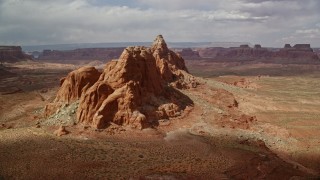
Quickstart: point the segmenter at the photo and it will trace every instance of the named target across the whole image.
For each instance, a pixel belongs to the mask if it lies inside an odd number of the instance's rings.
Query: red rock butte
[[[122,53],[119,59],[107,63],[102,73],[98,72],[94,67],[83,67],[68,74],[67,77],[61,80],[61,86],[53,103],[48,104],[45,109],[46,116],[50,116],[64,105],[79,101],[77,113],[77,122],[85,125],[89,125],[96,128],[105,128],[112,123],[140,129],[158,124],[158,120],[168,119],[182,115],[184,109],[188,106],[193,106],[193,102],[185,95],[181,93],[178,89],[195,88],[198,83],[194,77],[188,73],[184,60],[181,56],[168,49],[166,42],[160,34],[154,41],[151,48],[143,47],[127,47]]]
[[[29,55],[25,54],[20,46],[0,46],[0,62],[5,62],[12,63],[24,60],[30,60],[33,58]]]

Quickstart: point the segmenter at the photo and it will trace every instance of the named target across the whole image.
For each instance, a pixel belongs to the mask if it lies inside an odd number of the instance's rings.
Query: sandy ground
[[[52,133],[59,127],[55,126],[36,126],[41,117],[44,105],[53,100],[59,84],[59,79],[77,66],[73,65],[31,62],[15,64],[2,68],[2,72],[11,72],[9,76],[0,76],[0,179],[144,179],[267,179],[314,178],[319,177],[320,167],[320,157],[319,120],[320,114],[319,87],[319,77],[314,74],[307,76],[228,76],[214,77],[203,79],[200,87],[190,90],[183,90],[194,102],[194,107],[182,117],[173,119],[168,123],[155,128],[150,128],[140,131],[117,127],[112,127],[100,131],[79,125],[65,127],[71,133],[61,137],[57,137]],[[227,109],[216,100],[218,88],[226,90],[234,95],[239,104],[237,109]],[[243,125],[237,121],[238,115],[242,113],[257,117],[257,121]],[[247,87],[240,87],[233,84],[243,78],[249,82]],[[233,114],[225,118],[220,118],[227,114]],[[201,71],[198,69],[191,69],[192,71]]]

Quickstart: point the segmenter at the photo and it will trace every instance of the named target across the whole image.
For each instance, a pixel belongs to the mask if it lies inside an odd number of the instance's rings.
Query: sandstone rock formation
[[[69,104],[79,99],[83,93],[85,93],[98,79],[101,73],[93,67],[83,67],[79,69],[74,71],[70,72],[67,77],[61,79],[60,82],[60,88],[55,99],[53,103],[47,104],[45,108],[45,115],[48,116],[59,109],[60,108],[65,104]]]
[[[55,112],[61,105],[61,103],[71,103],[79,99],[79,106],[77,112],[77,116],[78,122],[98,128],[104,128],[113,123],[120,125],[128,125],[134,128],[141,129],[148,126],[155,125],[162,119],[167,119],[181,115],[182,111],[188,106],[192,106],[192,101],[186,96],[174,88],[190,88],[198,86],[195,78],[189,74],[183,59],[179,55],[168,49],[167,45],[160,34],[150,48],[142,47],[129,47],[124,50],[119,59],[107,63],[104,70],[101,75],[98,71],[91,67],[82,68],[72,72],[62,81],[61,87],[54,102],[46,107],[46,114],[47,116]]]
[[[32,57],[24,53],[23,52],[21,47],[19,46],[0,46],[0,62],[7,62],[12,63],[10,62],[15,62],[23,60],[32,59]]]
[[[58,92],[55,101],[58,102],[66,102],[68,103],[78,99],[81,97],[82,93],[86,92],[98,79],[101,74],[100,72],[93,67],[82,67],[68,74],[69,75],[65,78],[61,78],[60,83],[61,87]]]

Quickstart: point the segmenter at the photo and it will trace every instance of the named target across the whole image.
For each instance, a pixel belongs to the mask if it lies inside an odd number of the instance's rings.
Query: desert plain
[[[3,63],[0,70],[0,179],[167,179],[318,179],[320,170],[320,90],[320,65],[312,65],[248,63],[231,63],[188,60],[186,65],[190,73],[198,78],[199,85],[194,88],[177,90],[189,97],[194,104],[183,111],[183,115],[158,122],[159,124],[138,130],[112,123],[108,128],[98,129],[78,123],[65,125],[66,135],[58,136],[54,133],[61,126],[56,123],[45,123],[44,107],[54,100],[60,85],[60,80],[72,71],[84,65],[51,63],[38,61],[24,61],[13,63]],[[75,118],[75,106],[64,111],[53,119],[61,124],[68,118]],[[93,63],[99,71],[104,67],[104,63]]]

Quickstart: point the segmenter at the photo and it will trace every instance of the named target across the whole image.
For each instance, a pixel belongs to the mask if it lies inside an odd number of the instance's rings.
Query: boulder
[[[59,129],[58,128],[55,132],[54,130],[54,134],[57,136],[62,136],[70,133],[70,132],[66,130],[65,126],[60,126]]]

